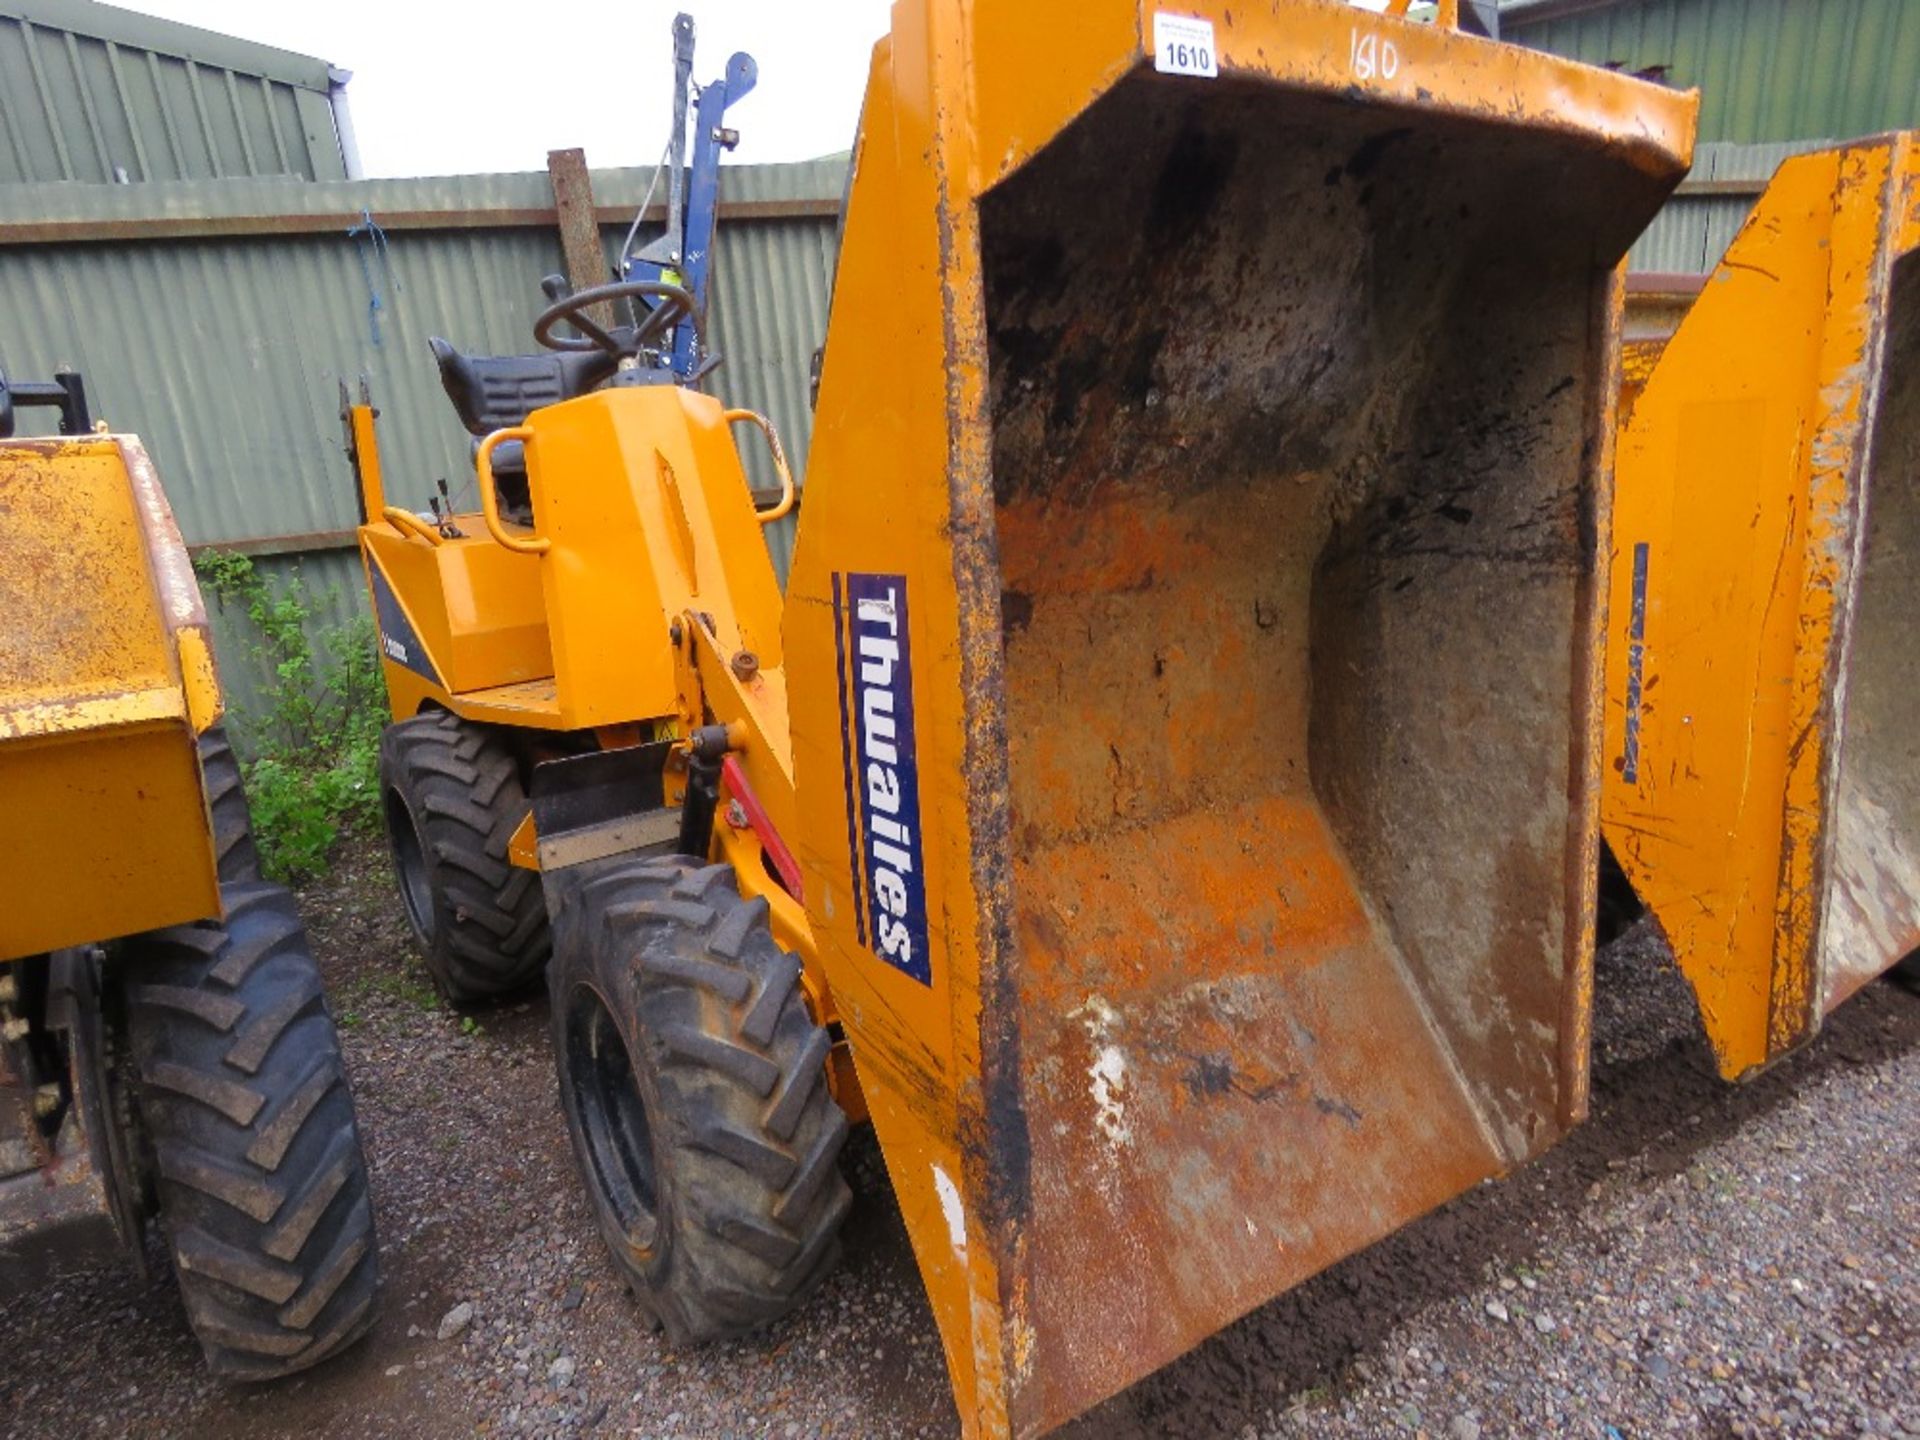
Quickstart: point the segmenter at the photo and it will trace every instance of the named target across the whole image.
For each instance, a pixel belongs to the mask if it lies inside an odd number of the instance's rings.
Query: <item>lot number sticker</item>
[[[1217,53],[1214,41],[1214,28],[1211,20],[1155,11],[1154,19],[1155,68],[1158,72],[1212,78],[1218,77]]]

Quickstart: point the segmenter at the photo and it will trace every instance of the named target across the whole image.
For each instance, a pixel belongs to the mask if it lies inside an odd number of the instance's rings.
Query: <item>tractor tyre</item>
[[[838,1262],[838,1231],[852,1200],[836,1161],[849,1127],[824,1083],[830,1037],[814,1022],[799,984],[800,964],[771,937],[765,899],[742,900],[729,867],[672,857],[646,860],[622,858],[563,872],[549,991],[561,1096],[572,1142],[603,1236],[642,1307],[675,1344],[736,1337],[773,1321],[798,1305]]]
[[[321,979],[293,900],[279,885],[251,884],[224,888],[227,921],[171,927],[126,942],[116,967],[147,1171],[154,1178],[159,1215],[190,1322],[215,1375],[242,1380],[273,1379],[321,1362],[371,1327],[377,1272],[367,1173],[335,1028],[322,994]]]
[[[250,818],[239,764],[222,727],[215,726],[202,733],[198,743],[205,795],[211,819],[220,885],[258,883],[263,878],[260,861],[251,835]]]
[[[488,729],[441,711],[388,726],[382,739],[380,768],[388,833],[404,908],[436,988],[448,1001],[460,1005],[504,996],[524,988],[540,974],[552,945],[539,876],[508,861],[509,841],[529,809],[515,756],[501,738]]]

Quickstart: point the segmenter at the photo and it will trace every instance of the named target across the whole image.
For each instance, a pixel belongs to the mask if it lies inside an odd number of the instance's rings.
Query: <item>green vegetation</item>
[[[371,620],[315,629],[311,599],[298,578],[268,580],[246,555],[208,551],[195,560],[204,588],[218,603],[243,606],[255,633],[252,652],[265,679],[259,703],[230,712],[226,723],[241,756],[256,843],[269,876],[284,881],[321,874],[342,831],[379,818],[378,750],[386,712],[385,690]]]

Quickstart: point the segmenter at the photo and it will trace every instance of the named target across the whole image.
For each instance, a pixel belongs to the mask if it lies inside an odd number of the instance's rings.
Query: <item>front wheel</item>
[[[800,965],[771,938],[765,900],[742,900],[729,867],[670,857],[647,860],[621,859],[562,873],[549,992],[561,1097],[576,1155],[603,1236],[640,1303],[677,1344],[737,1336],[771,1322],[797,1305],[833,1267],[850,1193],[836,1166],[848,1123],[824,1085],[830,1038],[813,1021],[799,987]]]

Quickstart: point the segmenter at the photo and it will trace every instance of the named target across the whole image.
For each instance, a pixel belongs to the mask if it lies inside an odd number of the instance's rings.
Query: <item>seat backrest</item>
[[[519,425],[536,409],[584,394],[615,373],[616,359],[600,352],[554,352],[521,356],[480,356],[463,354],[439,336],[429,340],[439,366],[442,384],[464,427],[474,436],[484,436],[498,429]]]

